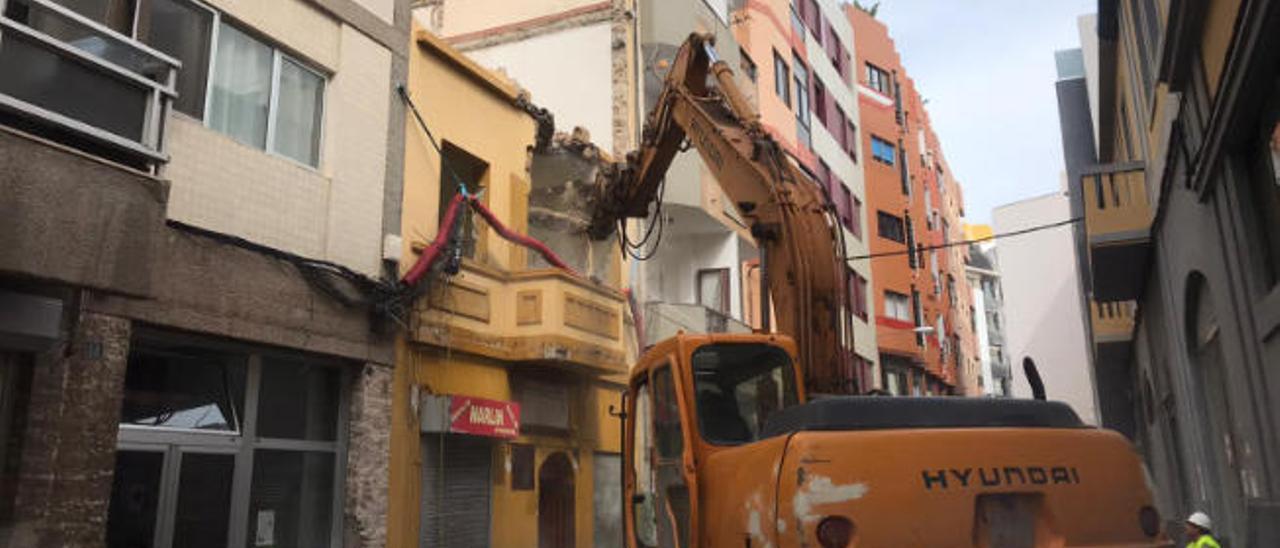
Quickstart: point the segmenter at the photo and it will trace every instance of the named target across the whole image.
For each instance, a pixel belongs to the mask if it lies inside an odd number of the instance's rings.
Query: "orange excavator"
[[[648,216],[668,166],[687,141],[698,152],[758,239],[779,333],[729,334],[679,334],[648,348],[633,367],[624,404],[624,505],[626,543],[631,547],[954,547],[1172,546],[1162,532],[1143,465],[1133,448],[1118,434],[1085,426],[1067,405],[1049,401],[861,396],[806,397],[811,393],[850,393],[847,348],[851,348],[844,294],[841,232],[822,189],[772,139],[735,83],[729,66],[716,58],[712,38],[695,33],[677,51],[655,109],[647,119],[641,148],[604,173],[596,189],[590,233],[597,238],[610,237],[626,218]]]

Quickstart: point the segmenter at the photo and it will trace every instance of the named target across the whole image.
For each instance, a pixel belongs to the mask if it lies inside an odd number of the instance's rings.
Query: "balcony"
[[[587,373],[603,375],[627,372],[626,349],[635,342],[626,331],[625,315],[626,301],[620,291],[570,276],[557,269],[545,269],[504,272],[469,261],[463,261],[462,271],[447,282],[433,279],[427,299],[420,299],[412,327],[413,341],[510,362],[530,362],[582,368]]]
[[[1123,301],[1137,298],[1145,278],[1145,266],[1151,249],[1150,234],[1152,210],[1147,198],[1143,167],[1140,163],[1105,165],[1083,175],[1081,180],[1093,295],[1099,301]]]
[[[162,143],[164,123],[171,99],[175,96],[174,86],[180,62],[49,0],[0,0],[0,119],[1,123],[113,161],[150,171],[165,161]]]
[[[1128,342],[1132,340],[1134,324],[1134,312],[1137,304],[1133,301],[1111,302],[1101,302],[1095,301],[1090,303],[1094,345]]]
[[[749,333],[753,330],[748,325],[718,311],[696,304],[679,304],[659,302],[646,303],[644,315],[646,346],[654,344],[681,331],[692,333]]]

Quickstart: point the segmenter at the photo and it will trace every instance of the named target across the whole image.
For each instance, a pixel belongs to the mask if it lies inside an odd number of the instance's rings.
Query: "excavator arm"
[[[760,123],[758,115],[733,80],[732,69],[715,55],[712,37],[695,33],[683,44],[671,64],[664,88],[646,122],[640,148],[621,162],[602,172],[593,206],[589,234],[597,240],[611,236],[626,218],[647,217],[671,162],[686,143],[695,148],[751,230],[759,247],[767,286],[774,305],[778,331],[795,338],[808,393],[853,393],[852,338],[843,256],[843,235],[828,198],[820,185],[793,162]]]

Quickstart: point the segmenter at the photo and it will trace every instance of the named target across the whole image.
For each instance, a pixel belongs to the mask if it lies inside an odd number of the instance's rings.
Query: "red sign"
[[[502,438],[516,438],[519,434],[519,403],[453,395],[450,399],[449,411],[450,423],[449,432]]]

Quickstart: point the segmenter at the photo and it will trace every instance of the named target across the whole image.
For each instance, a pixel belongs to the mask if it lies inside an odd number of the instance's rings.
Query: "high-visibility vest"
[[[1205,534],[1187,544],[1187,548],[1221,548],[1220,544],[1209,534]]]

